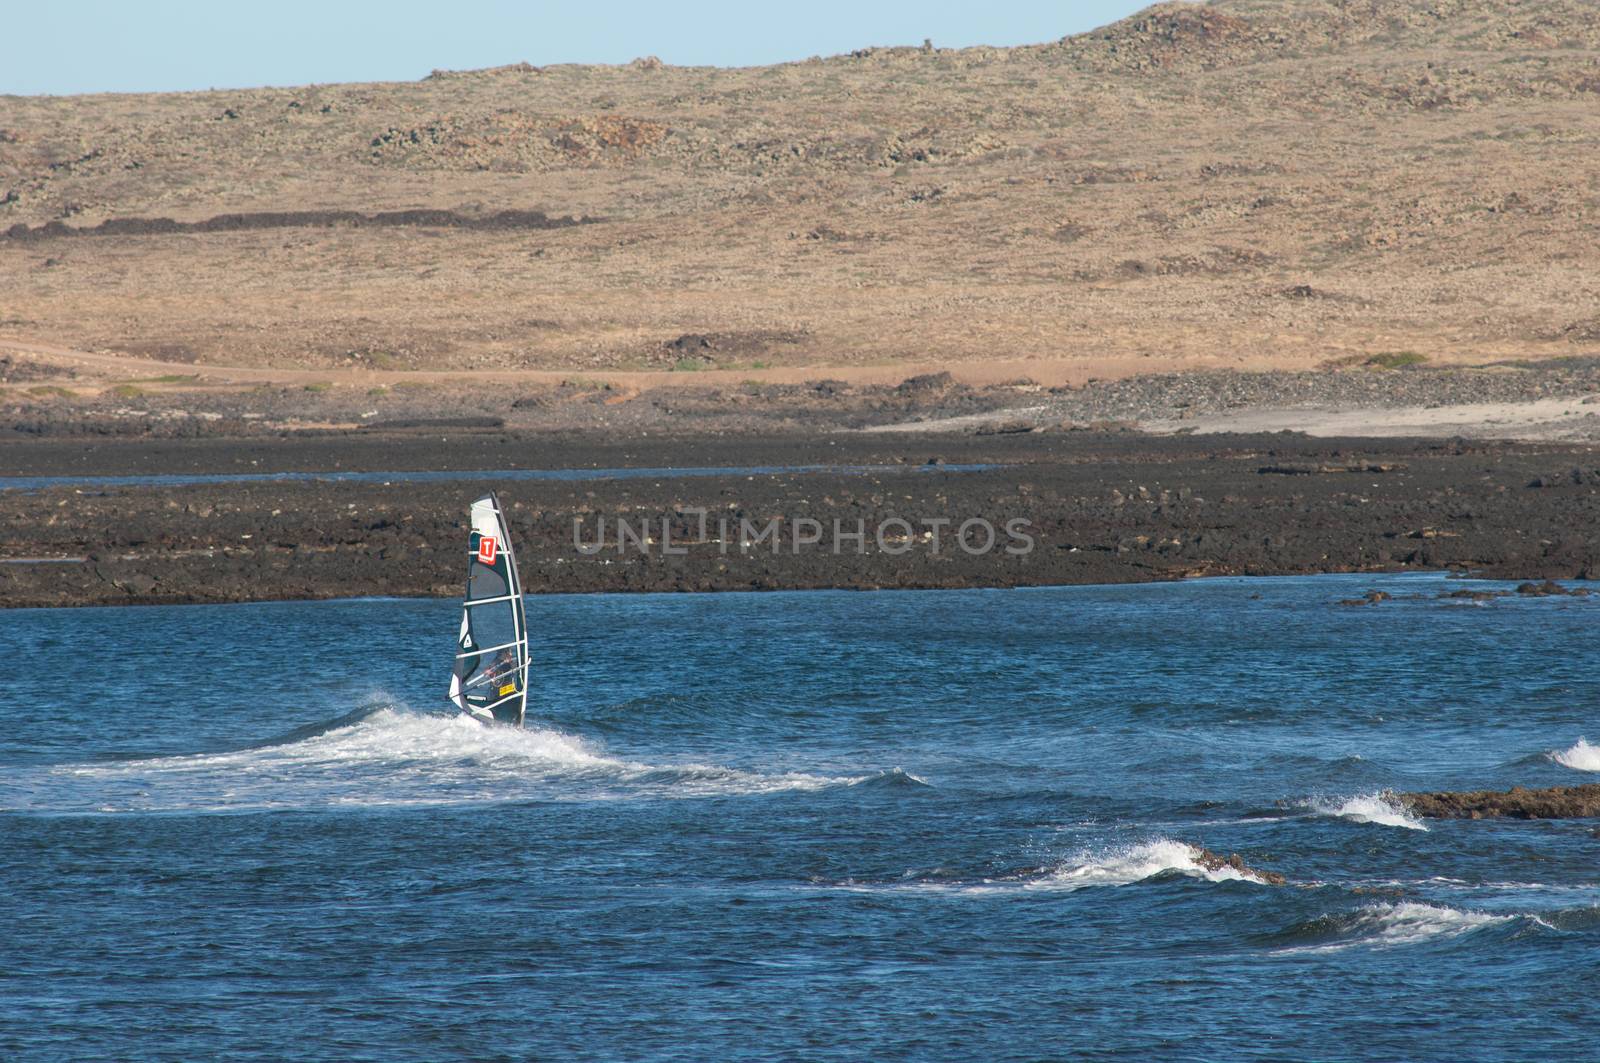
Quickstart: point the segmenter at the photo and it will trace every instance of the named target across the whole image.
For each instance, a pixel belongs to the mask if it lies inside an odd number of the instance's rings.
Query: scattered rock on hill
[[[901,395],[932,394],[946,391],[954,386],[954,377],[947,371],[919,375],[908,378],[895,388]]]
[[[70,377],[77,375],[71,368],[51,366],[18,359],[10,355],[0,355],[0,383],[19,383],[53,378]]]

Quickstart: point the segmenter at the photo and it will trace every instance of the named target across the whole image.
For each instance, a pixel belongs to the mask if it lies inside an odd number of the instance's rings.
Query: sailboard
[[[468,579],[449,695],[461,711],[482,722],[522,726],[525,715],[529,661],[526,619],[521,585],[505,517],[497,496],[491,492],[471,503],[468,543]]]

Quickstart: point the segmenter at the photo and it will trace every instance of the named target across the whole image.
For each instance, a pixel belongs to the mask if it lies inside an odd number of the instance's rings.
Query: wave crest
[[[1550,759],[1566,767],[1576,770],[1590,772],[1600,772],[1600,746],[1590,745],[1584,737],[1580,737],[1574,745],[1564,750],[1549,753]]]
[[[1375,792],[1345,798],[1315,799],[1307,803],[1306,807],[1318,814],[1346,819],[1354,822],[1375,824],[1421,831],[1427,831],[1428,827],[1418,818],[1402,806],[1390,794]]]
[[[1263,884],[1264,880],[1248,871],[1242,871],[1226,864],[1208,868],[1201,863],[1202,850],[1197,846],[1171,839],[1161,838],[1147,842],[1094,854],[1086,854],[1076,862],[1066,863],[1025,885],[1030,889],[1070,891],[1095,886],[1120,886],[1144,881],[1163,874],[1180,874],[1213,882],[1238,881]]]
[[[1316,943],[1287,948],[1289,952],[1332,951],[1363,945],[1374,947],[1395,947],[1455,937],[1488,926],[1509,924],[1519,917],[1512,915],[1496,915],[1416,902],[1370,904],[1354,911],[1331,914],[1291,927],[1280,938],[1290,940],[1313,939]]]

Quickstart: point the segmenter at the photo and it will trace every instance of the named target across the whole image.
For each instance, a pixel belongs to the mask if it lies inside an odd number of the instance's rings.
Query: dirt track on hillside
[[[570,374],[539,370],[320,370],[198,365],[41,344],[0,343],[0,443],[16,437],[245,437],[315,429],[469,426],[580,433],[591,439],[704,435],[714,433],[798,435],[862,430],[909,434],[1044,432],[1086,427],[1129,426],[1156,433],[1243,433],[1289,430],[1330,437],[1418,436],[1600,442],[1600,358],[1572,357],[1546,361],[1501,360],[1470,366],[1439,365],[1420,358],[1398,369],[1358,362],[1306,372],[1197,371],[1155,375],[1139,360],[984,362],[904,375],[908,367]]]
[[[166,360],[115,350],[85,351],[38,339],[0,339],[0,352],[8,352],[40,366],[42,380],[72,372],[78,388],[92,391],[131,379],[179,378],[177,382],[151,389],[181,391],[194,382],[249,385],[300,385],[314,383],[353,388],[393,387],[397,385],[461,382],[470,383],[552,385],[578,377],[633,391],[659,387],[687,388],[746,383],[798,384],[827,378],[855,385],[896,384],[911,376],[946,371],[962,383],[982,387],[1023,379],[1045,386],[1079,387],[1092,380],[1117,380],[1181,366],[1176,363],[1133,357],[1092,357],[1068,360],[1044,358],[966,362],[955,364],[910,361],[868,366],[806,366],[689,370],[601,370],[577,374],[569,370],[528,368],[506,369],[442,368],[427,370],[389,370],[365,366],[313,369],[249,366]],[[1220,358],[1186,360],[1180,368],[1240,366],[1265,370],[1273,364],[1269,357],[1248,361]]]

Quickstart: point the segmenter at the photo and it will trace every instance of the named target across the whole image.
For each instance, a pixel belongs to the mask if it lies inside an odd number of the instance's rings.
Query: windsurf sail
[[[521,586],[504,514],[496,495],[492,491],[471,504],[468,543],[468,580],[449,696],[461,710],[479,720],[522,726],[525,713],[529,662],[526,621]]]

